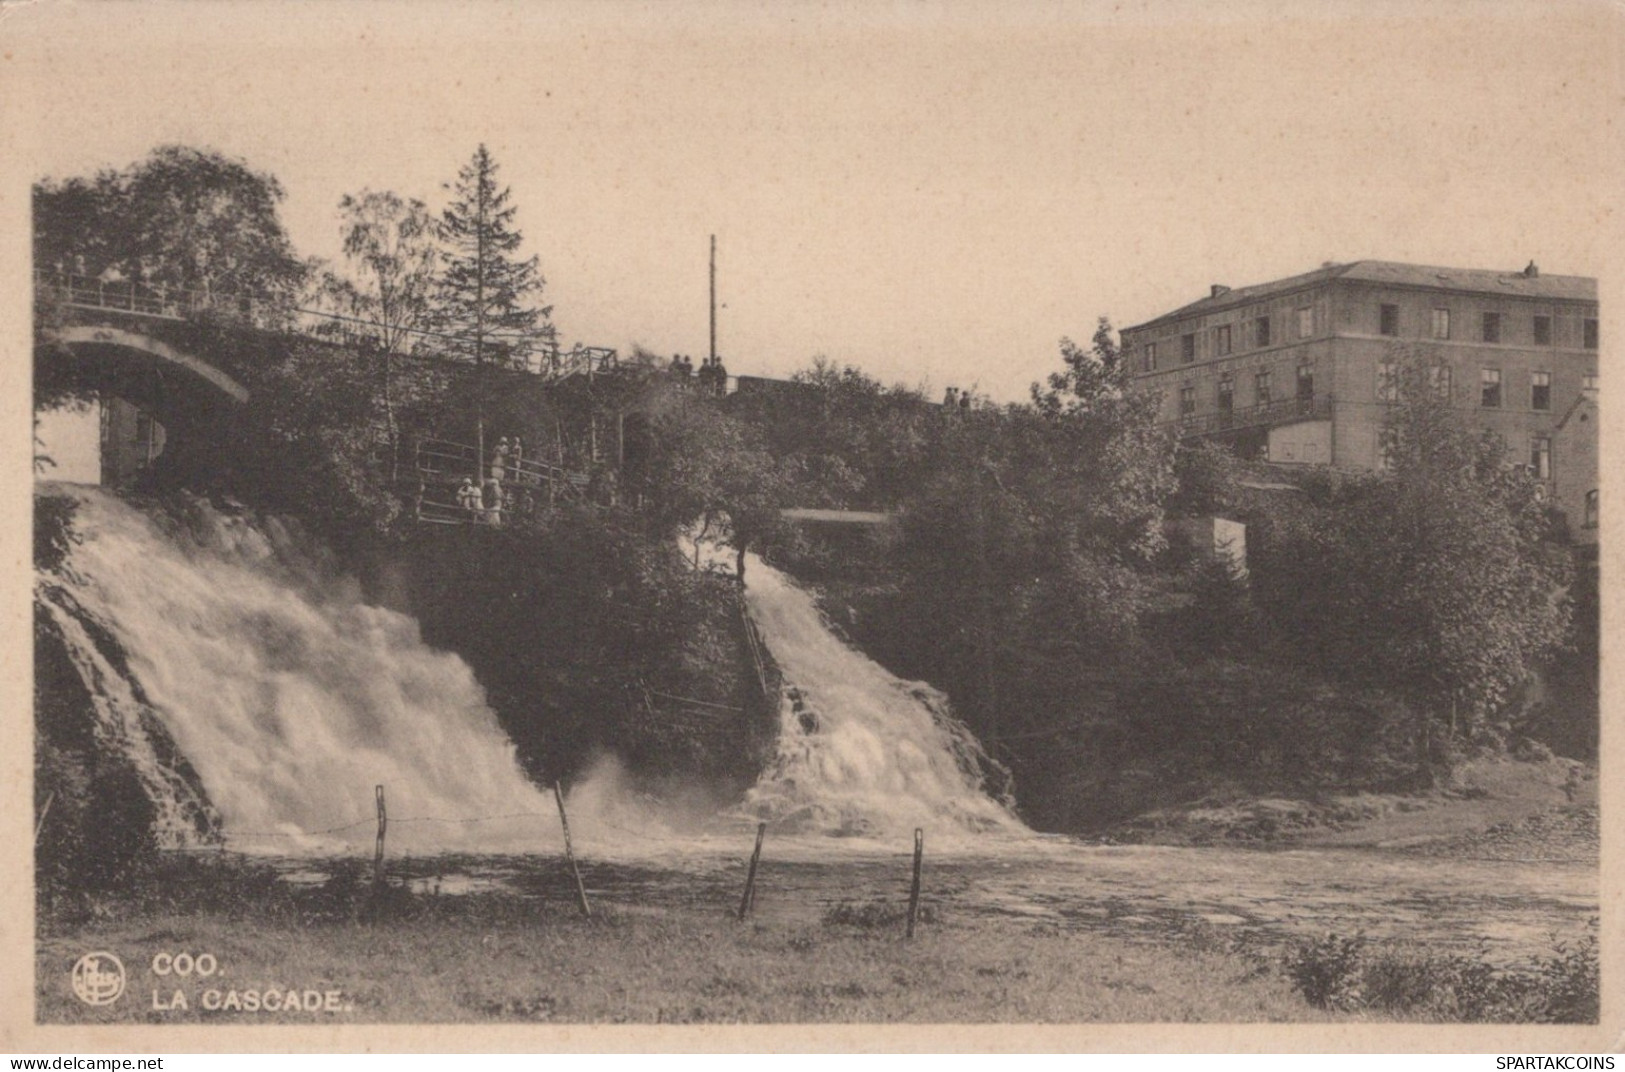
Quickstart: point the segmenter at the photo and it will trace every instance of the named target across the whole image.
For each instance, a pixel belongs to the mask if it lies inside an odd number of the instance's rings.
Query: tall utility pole
[[[716,292],[716,237],[713,233],[710,237],[710,266],[709,270],[710,288],[710,315],[709,319],[710,331],[709,355],[712,364],[715,364],[717,355],[716,336],[717,319]]]

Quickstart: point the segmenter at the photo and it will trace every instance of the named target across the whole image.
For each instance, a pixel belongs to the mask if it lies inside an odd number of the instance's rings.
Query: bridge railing
[[[361,317],[301,306],[289,300],[234,292],[210,292],[129,281],[114,281],[37,269],[33,272],[36,295],[79,308],[114,311],[167,320],[224,319],[264,331],[281,332],[344,345],[382,348],[388,343],[391,351],[405,357],[434,358],[470,362],[470,338],[454,333],[384,324]],[[591,377],[621,368],[616,349],[578,344],[566,352],[549,339],[498,337],[495,342],[522,341],[516,356],[496,359],[499,366],[552,379],[581,375]]]
[[[490,452],[482,466],[476,447],[447,440],[423,439],[415,447],[415,466],[418,482],[417,519],[437,524],[500,524],[502,518],[528,502],[534,506],[534,494],[545,489],[548,502],[577,497],[584,492],[590,482],[587,474],[570,470],[559,464],[535,458],[514,458]],[[482,497],[479,507],[459,502],[456,489],[465,480],[472,480]],[[491,493],[496,496],[495,505],[485,506],[486,486],[494,484]]]

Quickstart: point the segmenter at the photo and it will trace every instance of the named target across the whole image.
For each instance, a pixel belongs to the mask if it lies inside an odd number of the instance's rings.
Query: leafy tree
[[[1167,503],[1170,510],[1189,516],[1224,514],[1236,509],[1238,460],[1225,446],[1204,440],[1188,444],[1181,443],[1174,454],[1174,468],[1177,490]]]
[[[1569,561],[1562,551],[1546,541],[1551,521],[1526,466],[1509,462],[1503,441],[1493,432],[1474,433],[1438,389],[1427,354],[1399,354],[1401,400],[1385,421],[1391,476],[1374,484],[1369,499],[1352,519],[1366,597],[1361,608],[1376,663],[1419,702],[1448,715],[1450,733],[1478,734],[1540,661],[1562,647],[1570,634]]]
[[[1254,592],[1276,627],[1292,634],[1296,648],[1342,681],[1385,689],[1407,700],[1417,715],[1415,739],[1419,769],[1425,776],[1449,758],[1439,743],[1454,739],[1495,740],[1502,730],[1497,721],[1517,687],[1567,642],[1571,631],[1569,555],[1550,541],[1550,519],[1526,467],[1511,462],[1498,435],[1473,431],[1442,391],[1436,359],[1424,352],[1395,348],[1399,398],[1385,421],[1386,471],[1309,487],[1306,502],[1254,526]]]
[[[50,270],[180,289],[201,298],[209,308],[237,315],[252,307],[257,316],[275,320],[285,313],[307,275],[307,266],[296,256],[277,212],[285,192],[272,174],[253,170],[245,161],[208,150],[168,144],[157,148],[144,160],[120,171],[105,170],[90,179],[46,180],[33,187],[35,264]]]
[[[689,397],[691,392],[676,387],[654,417],[652,433],[653,447],[645,508],[655,530],[669,532],[697,520],[703,533],[719,537],[736,551],[738,574],[743,577],[745,552],[774,540],[793,539],[796,532],[784,522],[780,511],[795,504],[806,478],[804,467],[773,456],[757,427],[720,412],[712,400]]]
[[[1103,320],[1093,357],[1063,344],[1064,370],[1028,405],[977,408],[968,413],[936,411],[928,476],[905,504],[903,536],[896,555],[902,572],[897,617],[910,623],[910,635],[895,642],[896,657],[912,672],[946,687],[971,724],[987,736],[1015,741],[1004,753],[1021,775],[1049,763],[1045,732],[1084,717],[1101,675],[1118,674],[1140,648],[1139,620],[1147,601],[1147,569],[1162,545],[1162,502],[1173,490],[1172,443],[1157,427],[1154,403],[1109,386],[1115,347]]]
[[[1033,402],[1040,411],[1053,414],[1067,408],[1091,408],[1104,401],[1123,398],[1129,385],[1129,370],[1108,317],[1099,317],[1089,350],[1082,349],[1069,338],[1063,337],[1060,342],[1063,369],[1047,376],[1047,390],[1034,383],[1030,389]]]
[[[254,171],[246,162],[211,151],[173,145],[156,148],[147,160],[131,169],[123,183],[130,248],[122,268],[130,278],[204,292],[286,298],[304,278],[304,267],[295,254],[277,212],[285,191],[270,173]]]
[[[73,177],[65,180],[48,179],[35,183],[32,190],[33,258],[36,269],[52,273],[99,277],[115,269],[128,254],[128,223],[124,192],[125,175],[107,168],[90,178]]]
[[[511,202],[509,188],[497,186],[497,165],[482,143],[449,189],[454,199],[443,211],[439,227],[443,264],[436,299],[436,321],[441,330],[457,338],[447,343],[454,354],[479,364],[524,364],[536,343],[552,340],[551,308],[533,304],[545,285],[536,256],[524,261],[514,257],[523,237],[513,226],[517,208]]]
[[[434,217],[420,199],[404,199],[392,192],[364,190],[357,194],[343,196],[339,204],[343,251],[353,273],[363,304],[379,333],[378,342],[383,349],[401,354],[413,353],[430,318],[438,258]]]
[[[438,259],[434,219],[422,201],[403,199],[392,192],[367,191],[342,197],[339,205],[344,254],[356,279],[335,282],[339,298],[376,331],[376,343],[371,356],[375,359],[389,443],[392,479],[398,470],[400,436],[397,410],[403,385],[409,396],[421,393],[422,382],[399,385],[399,356],[414,353],[430,320]]]

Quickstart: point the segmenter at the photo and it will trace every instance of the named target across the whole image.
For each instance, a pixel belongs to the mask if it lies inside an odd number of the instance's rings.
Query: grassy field
[[[1347,928],[1313,937],[1171,919],[1128,933],[1107,933],[956,895],[959,872],[939,863],[917,935],[904,938],[901,893],[887,895],[855,860],[844,865],[834,900],[782,862],[763,917],[740,924],[728,912],[737,899],[739,871],[592,873],[587,884],[614,890],[587,921],[573,912],[573,887],[557,867],[523,872],[508,886],[442,896],[427,863],[400,862],[381,900],[372,898],[364,860],[333,867],[321,883],[286,882],[273,866],[244,856],[163,856],[108,898],[47,891],[40,901],[36,967],[37,1018],[42,1022],[445,1023],[494,1022],[626,1023],[977,1022],[1263,1022],[1359,1020],[1596,1022],[1599,979],[1594,930],[1525,950],[1513,965],[1426,934],[1382,940]],[[1595,860],[1595,809],[1583,806],[1551,809],[1426,846],[1475,858],[1503,849],[1519,859],[1536,852]],[[70,986],[75,961],[95,949],[111,952],[123,962],[128,986],[119,1001],[101,1008],[83,1004]],[[209,976],[154,973],[180,952],[213,960]],[[1373,850],[1372,863],[1410,858]],[[1117,907],[1151,913],[1150,899]],[[1111,880],[1102,857],[1098,882]]]
[[[223,913],[92,922],[41,938],[37,963],[38,1018],[43,1022],[423,1022],[532,1021],[636,1023],[751,1022],[888,1022],[1283,1021],[1328,1019],[1327,1011],[1310,1006],[1281,972],[1246,954],[1130,942],[1011,920],[924,923],[913,940],[905,939],[895,912],[853,913],[858,922],[738,923],[719,911],[610,912],[589,921],[574,916],[526,917],[511,904],[490,903],[405,920],[374,922],[263,920]],[[111,1006],[91,1009],[73,997],[68,976],[77,956],[89,949],[111,950],[125,963],[130,983],[122,1000]],[[207,990],[225,993],[339,990],[341,1011],[211,1011],[202,1007]],[[181,951],[212,954],[219,969],[208,979],[153,975],[153,957]],[[186,995],[186,1009],[152,1007],[172,1004],[177,988]]]

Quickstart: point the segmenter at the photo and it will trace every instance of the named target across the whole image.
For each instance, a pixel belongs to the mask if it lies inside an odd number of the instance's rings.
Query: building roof
[[[1373,260],[1364,260],[1339,264],[1328,264],[1308,273],[1254,285],[1224,290],[1125,330],[1133,331],[1175,319],[1222,310],[1331,280],[1338,280],[1536,298],[1597,302],[1597,281],[1592,277],[1566,276],[1424,266]]]

